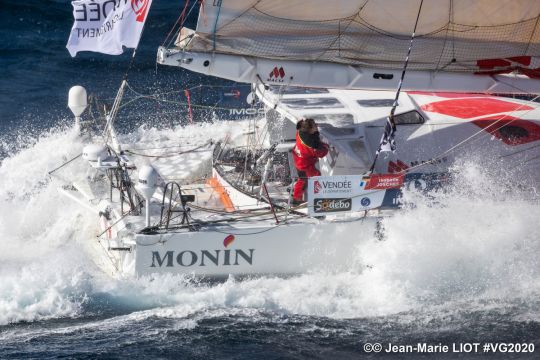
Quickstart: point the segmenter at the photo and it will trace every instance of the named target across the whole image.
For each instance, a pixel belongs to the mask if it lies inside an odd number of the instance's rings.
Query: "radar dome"
[[[78,117],[84,112],[88,104],[87,101],[87,93],[84,87],[78,85],[73,87],[69,90],[68,101],[68,106],[75,116]]]

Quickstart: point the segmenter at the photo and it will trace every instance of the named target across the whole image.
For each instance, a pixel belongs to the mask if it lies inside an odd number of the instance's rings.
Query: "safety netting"
[[[383,0],[235,0],[205,0],[201,6],[196,32],[191,34],[185,31],[181,32],[176,45],[193,51],[222,53],[276,59],[331,62],[378,68],[401,69],[409,46],[416,19],[419,13],[418,25],[409,64],[411,70],[502,73],[516,70],[532,77],[540,77],[540,1],[536,0]]]

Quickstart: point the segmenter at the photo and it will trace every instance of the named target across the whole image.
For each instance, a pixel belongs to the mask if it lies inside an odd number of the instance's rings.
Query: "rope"
[[[393,118],[398,104],[398,101],[402,86],[405,75],[407,69],[412,48],[419,19],[423,3],[423,0],[421,0],[419,9],[415,23],[408,50],[403,69],[401,75],[400,80],[394,101],[390,114],[390,118],[395,131],[395,123]]]
[[[215,22],[214,24],[213,35],[213,51],[217,50],[216,49],[216,36],[217,26],[220,14],[222,2],[222,0],[218,0],[218,9]]]
[[[394,120],[394,116],[398,103],[399,97],[404,79],[408,65],[411,52],[420,15],[423,3],[423,0],[421,0],[415,23],[413,31],[411,36],[410,43],[402,71],[400,79],[393,104],[390,113],[389,118],[392,128],[392,132],[396,132],[396,125]],[[381,140],[378,149],[376,153],[372,164],[369,171],[370,175],[374,169],[380,152],[382,147],[383,140]]]

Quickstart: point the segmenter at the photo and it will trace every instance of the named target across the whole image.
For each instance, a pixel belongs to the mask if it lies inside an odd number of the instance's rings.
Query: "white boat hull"
[[[377,217],[368,217],[362,220],[347,222],[319,222],[315,220],[299,223],[289,223],[277,227],[273,224],[249,227],[242,230],[229,227],[224,227],[218,231],[204,231],[180,233],[171,233],[156,235],[136,235],[135,270],[136,276],[157,273],[189,274],[219,277],[230,275],[261,275],[265,274],[288,275],[317,271],[343,271],[351,268],[358,258],[357,250],[360,243],[376,240]],[[232,238],[226,229],[235,234]],[[225,239],[232,241],[228,245]]]
[[[318,271],[344,271],[361,268],[359,250],[366,242],[378,240],[379,220],[395,209],[398,203],[372,210],[365,216],[363,211],[328,215],[324,220],[306,217],[306,207],[287,210],[290,199],[290,186],[296,172],[291,169],[290,152],[294,143],[295,125],[298,118],[319,116],[322,136],[331,146],[331,151],[319,164],[323,176],[361,175],[365,173],[373,158],[381,137],[386,116],[393,99],[390,93],[335,90],[303,93],[291,88],[288,93],[276,94],[269,89],[259,88],[257,93],[266,105],[267,119],[238,122],[233,135],[224,137],[213,150],[210,146],[202,152],[181,152],[175,157],[166,156],[152,162],[158,172],[169,185],[181,180],[177,195],[188,195],[190,211],[183,208],[181,197],[164,198],[168,188],[161,186],[146,207],[127,207],[126,202],[122,203],[119,192],[110,193],[111,185],[99,167],[91,164],[93,176],[85,176],[62,189],[62,193],[83,206],[92,209],[101,223],[101,232],[90,255],[108,273],[131,276],[142,276],[161,273],[220,278],[229,276],[290,275]],[[446,173],[455,161],[453,149],[459,145],[460,153],[476,155],[486,162],[492,157],[502,169],[521,165],[516,182],[537,185],[539,124],[537,103],[472,94],[436,94],[414,93],[401,96],[396,118],[406,114],[417,114],[413,122],[399,124],[396,139],[398,153],[381,155],[374,174],[401,173],[417,174]],[[251,153],[243,152],[251,137],[262,138],[262,133],[270,139]],[[276,164],[261,160],[272,142],[279,143],[275,148]],[[250,173],[246,172],[248,155],[258,157],[259,168]],[[415,178],[414,188],[427,190],[427,183]],[[129,170],[142,168],[145,159],[137,159]],[[489,131],[488,125],[499,120],[498,129]],[[133,173],[124,187],[136,181],[137,174]],[[150,220],[151,228],[145,223],[146,208]],[[185,216],[191,219],[191,227],[183,221]],[[269,172],[274,175],[267,183]],[[362,186],[357,179],[354,186]],[[268,199],[275,206],[271,210]],[[201,174],[207,179],[201,183]],[[138,203],[134,196],[131,203]]]

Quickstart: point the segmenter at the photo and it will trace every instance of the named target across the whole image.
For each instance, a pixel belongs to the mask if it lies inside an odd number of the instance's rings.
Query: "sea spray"
[[[162,275],[134,279],[110,278],[101,273],[84,251],[81,242],[93,240],[97,232],[97,221],[77,205],[63,198],[56,190],[62,179],[51,180],[46,173],[82,150],[82,142],[74,131],[63,129],[44,135],[32,145],[5,159],[0,168],[0,175],[7,180],[1,190],[0,207],[1,219],[0,310],[2,324],[57,318],[105,316],[128,322],[154,318],[170,318],[189,322],[185,327],[193,327],[202,319],[231,314],[274,314],[278,316],[312,316],[338,319],[391,317],[427,309],[439,314],[466,304],[490,302],[504,307],[516,298],[528,298],[538,293],[538,230],[535,226],[539,213],[536,203],[493,190],[487,198],[481,195],[496,181],[481,166],[465,162],[453,170],[460,186],[425,200],[413,191],[405,192],[405,201],[415,204],[383,222],[384,234],[382,238],[374,236],[354,250],[358,255],[356,264],[348,272],[336,273],[322,271],[283,279],[271,276],[240,280],[233,278],[220,283],[200,282],[185,276]],[[125,141],[136,141],[149,147],[164,140],[185,141],[185,145],[203,142],[228,132],[230,124],[222,123],[160,130],[148,127],[120,137]],[[83,171],[76,163],[59,173],[60,177]],[[526,316],[518,311],[514,316]]]
[[[444,193],[432,194],[427,198],[415,191],[405,191],[404,199],[407,204],[413,204],[394,216],[383,221],[385,240],[378,243],[368,243],[361,253],[364,261],[374,265],[371,272],[384,272],[383,279],[406,289],[408,298],[417,300],[418,305],[446,303],[454,300],[473,299],[478,296],[505,297],[540,290],[540,266],[537,256],[540,251],[540,230],[536,225],[540,210],[536,202],[522,199],[523,194],[517,193],[514,198],[502,188],[501,182],[491,177],[486,169],[475,163],[466,162],[453,169],[454,184]]]

